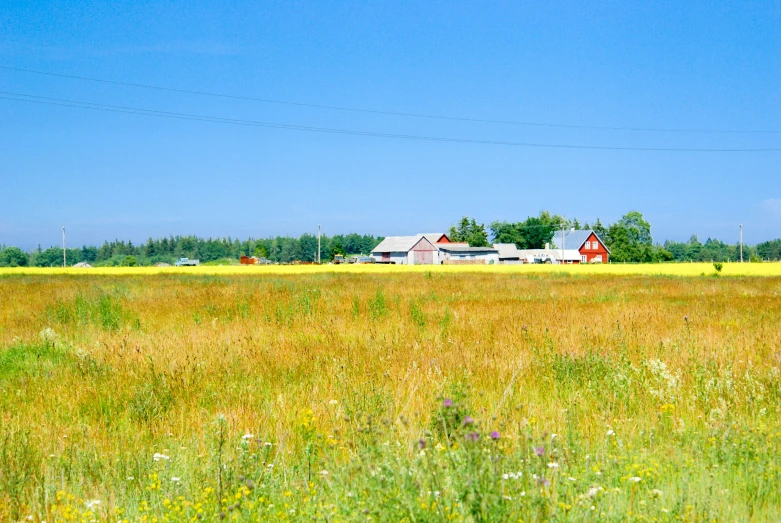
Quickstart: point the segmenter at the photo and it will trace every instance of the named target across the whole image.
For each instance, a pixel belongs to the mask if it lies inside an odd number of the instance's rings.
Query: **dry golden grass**
[[[231,513],[251,520],[285,517],[307,519],[436,519],[575,518],[626,519],[630,514],[687,519],[766,519],[781,509],[777,480],[781,440],[779,370],[781,363],[781,277],[751,278],[736,276],[741,271],[778,267],[770,264],[724,264],[728,278],[615,275],[626,266],[457,268],[337,267],[208,268],[153,271],[149,269],[95,270],[91,272],[21,271],[0,278],[0,375],[3,451],[0,478],[0,514],[6,518],[33,515],[35,519],[167,517],[171,520],[194,518],[199,495],[207,518],[227,509],[208,489],[233,492],[253,477],[252,502]],[[467,445],[437,432],[444,398],[452,398],[478,422],[481,443],[492,430],[502,434],[496,444],[507,464],[526,471],[518,492],[507,490],[493,460],[479,466],[465,453],[463,465],[420,463],[418,440],[469,453]],[[478,512],[457,487],[459,470],[487,479]],[[387,471],[382,488],[370,482],[385,462],[422,473],[411,487]],[[255,469],[245,464],[240,444],[244,433],[271,443],[251,455],[264,457]],[[532,480],[533,447],[545,447],[543,461],[558,465],[533,472],[553,484]],[[402,510],[380,494],[384,488],[415,506]],[[162,500],[179,496],[190,505],[176,513]],[[437,513],[427,499],[433,489],[443,493]],[[270,463],[279,475],[257,476]],[[99,507],[85,508],[90,499],[101,500]],[[172,458],[153,461],[155,452]]]

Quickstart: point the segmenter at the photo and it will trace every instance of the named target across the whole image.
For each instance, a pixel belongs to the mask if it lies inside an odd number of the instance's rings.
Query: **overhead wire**
[[[206,91],[168,87],[156,85],[119,81],[15,67],[0,65],[0,69],[19,72],[129,87],[177,93],[274,104],[359,113],[474,123],[481,123],[537,127],[592,130],[646,132],[728,134],[781,134],[781,130],[746,130],[646,127],[581,125],[573,124],[536,122],[440,115],[410,112],[382,110],[333,105],[299,102],[269,98],[235,95]]]
[[[562,149],[657,152],[742,153],[781,152],[781,148],[691,148],[611,146],[572,144],[565,144],[488,140],[405,134],[309,126],[239,119],[138,108],[32,95],[6,91],[0,91],[0,99],[40,104],[118,113],[132,114],[173,119],[188,120],[256,127],[283,129],[322,133],[372,137],[450,143]]]

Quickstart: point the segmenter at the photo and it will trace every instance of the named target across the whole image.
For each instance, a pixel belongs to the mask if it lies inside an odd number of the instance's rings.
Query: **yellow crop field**
[[[314,266],[0,270],[0,519],[4,521],[449,521],[769,521],[781,514],[781,264],[725,264],[719,278],[710,264],[462,267]]]
[[[7,274],[38,274],[55,275],[60,274],[89,275],[198,274],[223,275],[237,275],[346,273],[379,274],[413,272],[460,273],[535,274],[544,273],[563,273],[575,275],[655,275],[678,276],[701,276],[714,275],[716,271],[712,263],[670,263],[666,264],[605,264],[559,265],[532,264],[516,265],[421,265],[417,266],[372,264],[350,265],[283,265],[251,266],[247,265],[180,267],[118,267],[74,268],[48,268],[32,267],[0,268],[0,276]],[[781,276],[781,262],[762,263],[723,263],[720,275],[729,276]]]

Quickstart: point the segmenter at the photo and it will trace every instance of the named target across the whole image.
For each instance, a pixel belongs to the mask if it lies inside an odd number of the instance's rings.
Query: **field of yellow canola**
[[[605,264],[563,265],[528,264],[520,265],[422,265],[417,266],[370,264],[315,265],[219,266],[177,267],[101,267],[85,269],[81,268],[44,268],[34,267],[0,268],[0,276],[7,274],[26,274],[53,275],[62,274],[85,275],[93,274],[110,275],[177,274],[203,274],[226,275],[250,274],[254,275],[273,274],[365,273],[370,274],[404,273],[409,272],[525,274],[537,274],[564,273],[574,275],[644,275],[691,276],[714,275],[716,271],[712,263],[622,264]],[[770,262],[766,263],[724,263],[720,274],[726,276],[781,276],[781,263]]]

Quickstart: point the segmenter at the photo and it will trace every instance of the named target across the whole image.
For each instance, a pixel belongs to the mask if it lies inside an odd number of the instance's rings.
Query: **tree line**
[[[278,236],[274,238],[241,240],[232,238],[206,239],[193,236],[173,236],[166,238],[148,239],[146,243],[140,245],[118,240],[103,243],[100,247],[90,246],[65,249],[68,266],[81,262],[86,262],[95,266],[114,266],[151,265],[161,262],[172,264],[180,257],[198,259],[203,263],[216,262],[222,260],[236,260],[244,255],[265,258],[276,263],[315,261],[318,248],[317,235],[305,234],[299,237]],[[0,246],[0,267],[29,266],[50,267],[63,266],[63,252],[61,248],[53,247],[46,249],[38,248],[28,253],[16,247]],[[347,235],[321,236],[321,260],[331,260],[335,254],[368,254],[383,238],[370,235],[348,234]]]

